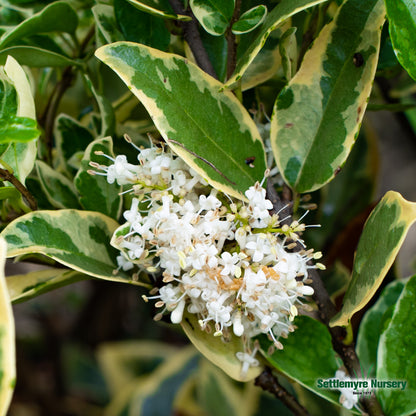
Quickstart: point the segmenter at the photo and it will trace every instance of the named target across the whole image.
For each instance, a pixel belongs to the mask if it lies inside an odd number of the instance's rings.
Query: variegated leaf
[[[88,87],[94,96],[98,106],[101,118],[101,126],[100,137],[105,137],[114,134],[115,128],[115,116],[113,108],[110,101],[104,96],[99,93],[96,89],[88,76],[84,74],[84,78]]]
[[[0,64],[4,64],[10,55],[23,65],[26,65],[32,67],[49,67],[78,66],[82,66],[82,61],[71,59],[65,56],[52,51],[33,46],[11,46],[0,51]]]
[[[190,6],[195,16],[206,31],[210,34],[216,36],[224,34],[229,24],[234,12],[235,0],[190,0]]]
[[[405,285],[404,281],[393,281],[383,291],[377,301],[366,313],[360,324],[357,339],[356,348],[360,361],[361,366],[365,371],[367,377],[375,376],[377,368],[377,352],[379,339],[385,328],[386,322],[391,316],[398,299]]]
[[[412,78],[416,80],[416,65],[414,57],[415,42],[416,36],[416,11],[415,2],[412,0],[385,0],[387,15],[389,22],[389,31],[394,51],[399,61],[407,71]]]
[[[279,94],[274,107],[271,126],[271,142],[277,164],[287,184],[299,193],[308,192],[318,189],[331,180],[346,160],[357,135],[371,89],[377,64],[381,30],[385,14],[383,0],[371,0],[364,3],[360,0],[347,0],[339,9],[333,21],[323,28],[311,48],[305,55],[300,69],[285,89]]]
[[[126,42],[119,42],[99,49],[96,53],[97,57],[114,69],[148,110],[156,126],[170,147],[189,165],[206,179],[212,186],[238,198],[243,198],[241,194],[263,177],[266,167],[264,151],[260,136],[254,123],[249,114],[232,93],[223,89],[223,85],[183,58],[172,54],[167,54],[145,46]],[[254,158],[254,169],[245,162],[247,158]]]
[[[151,14],[158,17],[162,17],[166,19],[171,19],[183,21],[190,21],[192,17],[185,15],[181,15],[175,14],[171,8],[170,4],[168,0],[128,0],[131,4],[138,8],[138,9]]]
[[[121,187],[115,184],[109,184],[104,176],[92,175],[88,172],[91,168],[89,164],[92,161],[104,165],[108,165],[112,162],[103,156],[96,155],[95,152],[99,151],[109,156],[114,156],[113,151],[113,143],[111,137],[101,139],[97,139],[88,146],[81,162],[81,168],[78,172],[74,180],[75,186],[80,195],[80,202],[85,210],[97,211],[117,220],[120,214],[122,203],[122,199],[119,194]]]
[[[367,304],[375,293],[393,263],[410,227],[416,220],[416,203],[408,202],[398,193],[390,191],[383,198],[369,216],[360,239],[355,257],[351,281],[344,297],[342,309],[331,321],[331,326],[346,326],[353,315]]]
[[[238,20],[232,26],[232,33],[238,35],[248,33],[252,31],[258,27],[262,23],[266,17],[267,13],[267,7],[263,5],[258,5],[249,10],[242,14]]]
[[[68,208],[80,208],[80,206],[76,189],[73,183],[66,177],[52,168],[42,161],[38,160],[36,163],[36,169],[42,188],[50,203],[55,207],[59,209]]]
[[[209,334],[201,329],[196,315],[185,312],[182,320],[181,325],[185,333],[194,345],[206,358],[225,372],[229,376],[235,380],[242,381],[250,381],[259,375],[262,371],[262,367],[250,367],[246,374],[242,374],[242,362],[236,357],[236,353],[244,350],[244,345],[242,339],[233,335],[232,334],[230,342],[224,343],[220,337],[214,337],[212,333]]]
[[[267,16],[262,24],[253,34],[253,38],[248,46],[238,48],[237,64],[234,72],[226,84],[227,88],[232,88],[241,78],[243,74],[264,45],[266,40],[272,31],[274,30],[287,19],[291,16],[301,11],[326,1],[328,0],[282,0]]]
[[[118,252],[109,245],[112,234],[118,225],[114,220],[100,213],[87,211],[67,210],[57,211],[35,211],[20,217],[9,224],[1,233],[8,244],[7,257],[13,257],[24,254],[33,253],[39,253],[51,258],[72,269],[88,275],[106,280],[130,283],[140,285],[141,283],[133,281],[130,276],[122,271],[113,272],[117,269],[116,257]]]
[[[72,7],[67,2],[61,1],[57,1],[47,6],[38,13],[25,20],[20,24],[8,31],[6,31],[0,39],[0,48],[2,49],[16,40],[28,36],[39,33],[58,31],[74,33],[78,24],[78,16]]]
[[[275,350],[270,354],[268,350],[270,346],[270,342],[265,336],[259,337],[260,343],[262,348],[261,352],[270,364],[282,373],[318,395],[334,403],[338,403],[339,394],[334,391],[322,389],[317,387],[317,379],[333,378],[338,367],[336,360],[336,355],[333,349],[330,334],[327,328],[320,322],[307,316],[299,316],[294,323],[297,327],[295,331],[289,334],[287,339],[279,339],[283,345],[283,350]]]
[[[84,152],[86,148],[94,139],[93,134],[84,126],[80,122],[66,114],[59,114],[54,123],[54,135],[57,153],[58,167],[61,171],[69,172],[68,166],[71,158],[75,154],[80,151]]]
[[[381,335],[378,348],[377,357],[377,380],[403,380],[407,383],[404,389],[392,389],[386,388],[377,390],[376,394],[383,408],[384,414],[391,416],[408,416],[413,415],[416,410],[416,369],[415,365],[416,359],[416,335],[415,331],[416,323],[416,319],[414,309],[416,294],[416,276],[412,276],[403,289],[394,309],[392,317],[386,329]]]
[[[93,5],[92,10],[97,29],[101,35],[105,40],[98,45],[100,46],[117,41],[124,40],[122,33],[119,31],[116,20],[114,14],[114,8],[111,6],[102,4],[98,4],[94,6]]]
[[[9,295],[4,274],[5,259],[7,247],[4,239],[0,238],[0,415],[6,415],[12,397],[16,379],[15,354],[15,334],[13,314]]]
[[[4,69],[5,73],[12,82],[16,90],[18,105],[16,115],[20,117],[27,117],[36,120],[36,116],[34,100],[31,92],[31,88],[25,73],[21,66],[17,62],[14,58],[8,56]],[[37,146],[36,139],[26,143],[11,143],[7,150],[2,156],[2,160],[8,164],[13,170],[14,174],[23,184],[26,178],[33,168],[36,156]]]
[[[52,268],[23,274],[8,276],[6,280],[8,291],[12,302],[16,303],[28,300],[39,295],[66,285],[91,278],[90,277],[82,273],[76,271]]]

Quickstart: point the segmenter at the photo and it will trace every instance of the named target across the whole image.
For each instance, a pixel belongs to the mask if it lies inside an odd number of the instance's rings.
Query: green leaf
[[[7,257],[13,257],[24,254],[33,253],[39,253],[51,258],[68,267],[85,274],[106,280],[136,284],[140,285],[140,283],[133,281],[130,276],[121,271],[114,272],[117,268],[116,257],[118,252],[109,245],[112,234],[118,225],[114,220],[100,213],[95,212],[71,210],[60,210],[58,211],[38,211],[27,214],[18,218],[9,224],[1,233],[8,244]]]
[[[206,31],[212,35],[217,36],[224,34],[228,26],[233,15],[235,4],[235,0],[190,0],[189,4],[196,18]]]
[[[266,17],[267,13],[267,7],[263,5],[258,5],[249,10],[242,14],[238,20],[232,25],[232,32],[237,35],[248,33],[255,29],[263,22]]]
[[[35,139],[39,136],[39,132],[36,121],[32,118],[19,116],[17,115],[18,109],[18,95],[12,81],[8,78],[2,69],[0,69],[0,145],[4,146],[12,142],[27,142]]]
[[[13,303],[17,303],[28,300],[39,295],[66,285],[90,278],[90,277],[84,274],[74,271],[52,268],[23,274],[8,276],[6,280],[7,288],[9,292],[10,298]]]
[[[238,56],[236,68],[233,74],[225,85],[229,88],[233,87],[241,77],[250,64],[252,62],[263,46],[270,33],[291,16],[301,11],[326,1],[328,0],[282,0],[267,16],[261,26],[253,34],[253,38],[248,47],[238,49]]]
[[[277,74],[282,65],[282,58],[279,49],[280,40],[278,30],[276,30],[268,37],[263,47],[256,56],[248,68],[244,73],[241,79],[241,87],[242,91],[245,91],[258,85],[259,85],[273,77]]]
[[[7,48],[0,51],[0,65],[5,63],[8,56],[12,56],[23,65],[26,65],[32,67],[59,67],[75,65],[76,66],[80,66],[81,62],[69,58],[63,55],[47,50],[32,46],[13,46],[8,48]]]
[[[4,34],[0,39],[0,48],[4,48],[15,40],[35,34],[40,33],[59,31],[62,32],[74,33],[78,24],[78,16],[72,7],[68,3],[59,1],[51,4],[38,13],[27,19],[20,24]]]
[[[263,177],[266,167],[264,151],[260,136],[251,117],[232,93],[223,89],[223,85],[183,58],[172,54],[168,54],[136,44],[121,42],[100,48],[96,53],[97,57],[107,64],[118,74],[145,106],[162,136],[173,150],[189,165],[206,179],[212,186],[238,198],[242,198],[241,194]],[[248,157],[255,157],[254,168],[249,167],[245,162]]]
[[[0,239],[0,415],[6,415],[11,401],[16,380],[15,351],[15,332],[13,314],[9,295],[6,284],[6,280],[4,275],[5,259],[7,247],[4,239]]]
[[[380,336],[383,332],[386,319],[386,315],[390,315],[390,308],[396,304],[405,284],[401,281],[394,281],[387,286],[383,291],[377,301],[366,313],[360,324],[357,340],[356,350],[360,359],[360,363],[364,371],[365,375],[369,377],[374,376],[377,368],[377,350]]]
[[[96,162],[102,165],[108,165],[112,162],[105,157],[94,154],[95,152],[100,151],[109,156],[114,157],[113,150],[113,143],[111,137],[98,139],[91,143],[86,150],[81,164],[81,168],[77,174],[74,181],[76,189],[80,195],[80,202],[84,209],[88,210],[97,211],[117,220],[120,214],[122,203],[122,199],[119,193],[122,188],[114,184],[110,185],[107,181],[106,177],[97,175],[92,175],[88,172],[91,168],[89,164],[91,161]]]
[[[387,15],[389,22],[389,31],[394,51],[400,64],[404,67],[412,78],[416,80],[416,64],[414,58],[414,44],[416,36],[416,9],[413,1],[405,0],[385,0]]]
[[[11,186],[2,186],[4,187],[0,187],[0,200],[1,200],[10,199],[8,198],[14,199],[18,198],[20,194],[15,187]]]
[[[128,0],[132,5],[141,10],[148,13],[158,17],[162,17],[166,19],[171,19],[183,21],[190,21],[192,17],[185,15],[179,15],[174,13],[168,0],[140,0],[142,1],[134,0]]]
[[[318,395],[338,405],[339,394],[335,391],[322,389],[317,387],[317,380],[322,379],[333,378],[338,368],[336,361],[336,355],[332,347],[331,337],[326,327],[318,321],[306,316],[300,316],[295,320],[295,324],[298,328],[285,339],[279,339],[284,346],[283,350],[275,350],[271,355],[267,352],[271,342],[264,336],[258,338],[262,347],[261,352],[270,364],[284,374]]]
[[[114,111],[110,101],[104,96],[99,93],[96,89],[88,76],[84,74],[84,78],[88,87],[94,96],[98,106],[101,118],[101,128],[99,137],[103,137],[113,135],[115,131],[115,125],[116,123]]]
[[[364,3],[360,0],[347,0],[339,9],[333,21],[324,27],[305,56],[298,72],[288,85],[279,95],[275,103],[271,126],[271,142],[277,164],[287,184],[297,192],[302,193],[318,189],[331,180],[346,160],[357,135],[371,89],[376,69],[382,25],[384,21],[384,6],[382,0],[369,0]]]
[[[331,321],[331,326],[343,326],[347,325],[353,314],[363,308],[375,293],[393,263],[410,227],[416,220],[416,203],[407,202],[399,193],[388,191],[370,215],[366,223],[358,245],[355,257],[351,281],[343,300],[343,306],[341,310]]]
[[[227,73],[227,51],[228,49],[226,35],[218,36],[211,36],[208,32],[204,31],[200,31],[201,40],[207,52],[209,58],[213,66],[216,75],[221,82],[225,82]]]
[[[186,335],[198,350],[210,361],[221,369],[229,376],[235,380],[242,381],[250,381],[259,375],[262,370],[262,367],[250,367],[246,374],[241,374],[242,366],[241,361],[236,357],[236,353],[244,350],[244,345],[242,339],[233,335],[228,343],[223,342],[220,337],[214,337],[212,333],[208,334],[207,332],[201,330],[196,315],[185,312],[182,320],[181,325]]]
[[[413,414],[416,410],[416,336],[415,332],[416,320],[414,310],[414,304],[416,296],[416,276],[413,276],[407,283],[400,296],[397,303],[391,320],[387,328],[383,333],[380,338],[377,357],[377,379],[382,380],[405,380],[407,383],[404,390],[392,389],[379,389],[376,394],[380,401],[384,412],[390,416],[403,416]]]
[[[59,161],[59,167],[63,170],[68,171],[68,162],[74,154],[81,151],[83,152],[86,148],[94,139],[93,134],[84,126],[76,120],[68,115],[64,114],[60,114],[55,121],[54,130],[54,134],[57,151],[57,157]]]
[[[114,0],[114,12],[118,23],[124,36],[124,40],[140,43],[162,50],[166,50],[168,48],[170,41],[170,33],[167,28],[163,19],[142,11],[133,6],[126,0]]]
[[[99,4],[92,7],[92,10],[97,28],[106,41],[102,44],[112,43],[112,42],[124,40],[122,33],[118,29],[116,20],[114,14],[114,9],[112,6],[101,4]]]
[[[289,81],[293,78],[297,70],[298,50],[297,42],[296,37],[296,27],[291,27],[284,33],[280,40],[279,45],[279,49],[282,59],[282,65],[286,80]]]
[[[36,163],[36,170],[41,183],[41,185],[50,203],[57,208],[78,208],[80,207],[76,190],[72,182],[66,177],[52,168],[42,161],[38,160]]]
[[[30,118],[36,121],[36,116],[35,107],[30,85],[23,69],[13,57],[8,57],[4,69],[7,76],[11,81],[16,91],[17,97],[17,105],[16,116],[21,117]],[[36,158],[37,146],[36,139],[26,143],[11,143],[2,156],[2,160],[12,168],[15,176],[24,184],[27,176],[32,170]]]

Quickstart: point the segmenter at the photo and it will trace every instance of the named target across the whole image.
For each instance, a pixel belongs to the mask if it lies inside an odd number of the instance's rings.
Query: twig
[[[232,25],[239,19],[241,6],[241,0],[237,0],[235,6],[234,12],[229,25],[226,32],[227,48],[227,80],[231,77],[235,70],[237,61],[237,46],[236,37],[232,31]]]
[[[255,379],[255,385],[260,386],[262,389],[271,393],[277,398],[285,404],[287,408],[291,410],[296,416],[309,416],[308,411],[301,405],[299,403],[294,396],[289,393],[283,386],[281,386],[277,379],[273,374],[270,368],[266,367],[264,371]]]
[[[54,89],[50,97],[44,112],[42,116],[40,117],[39,122],[44,128],[44,141],[47,151],[46,159],[50,163],[52,159],[53,137],[53,131],[56,114],[59,104],[63,96],[67,89],[71,86],[73,79],[73,70],[71,65],[64,70],[61,80],[56,84]]]
[[[173,10],[177,14],[188,15],[193,19],[188,22],[178,22],[183,29],[184,37],[190,48],[195,58],[197,65],[203,70],[214,78],[218,79],[217,75],[207,53],[203,44],[198,30],[198,26],[197,21],[191,10],[184,11],[180,0],[169,0]]]
[[[332,317],[337,313],[337,309],[331,300],[319,274],[316,269],[309,269],[308,276],[312,281],[311,285],[314,290],[313,298],[318,308],[318,314],[320,321],[326,325],[330,333],[334,350],[338,353],[351,376],[362,377],[360,362],[356,354],[354,344],[348,345],[343,343],[346,333],[344,327],[330,327],[329,323]],[[363,397],[360,401],[370,416],[382,416],[383,412],[379,403],[374,395],[367,397]],[[275,213],[277,208],[286,206],[282,201],[272,185],[267,187],[268,198],[271,198],[274,208]],[[298,243],[293,251],[299,251],[304,248]]]
[[[33,211],[37,210],[37,202],[36,200],[23,184],[11,173],[7,170],[2,168],[0,168],[0,178],[3,180],[10,182],[21,194],[27,202],[31,210]]]

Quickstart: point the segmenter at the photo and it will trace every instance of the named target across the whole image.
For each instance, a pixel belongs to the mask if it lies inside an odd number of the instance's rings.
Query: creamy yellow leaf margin
[[[46,268],[48,269],[23,274],[8,276],[6,280],[11,301],[14,303],[29,299],[45,292],[65,285],[76,281],[89,279],[87,275],[71,270],[52,268]]]
[[[346,326],[354,314],[361,309],[368,303],[379,287],[388,271],[392,265],[406,236],[409,229],[416,221],[416,203],[407,201],[399,193],[392,191],[388,191],[370,215],[367,221],[356,253],[351,281],[344,297],[344,301],[342,309],[330,322],[330,326]],[[371,255],[365,258],[360,253],[360,245],[366,230],[366,226],[379,214],[382,209],[389,209],[398,211],[393,223],[386,223],[378,220],[377,224],[385,235],[381,238],[389,239],[389,233],[399,232],[395,246],[387,253],[377,253],[377,247],[378,241],[373,241],[374,245]],[[384,256],[384,263],[375,276],[370,273],[370,268],[375,262],[377,255]],[[371,240],[371,236],[366,240]]]
[[[7,247],[5,240],[0,237],[0,416],[5,416],[11,401],[13,393],[16,378],[15,355],[15,332],[13,315],[9,293],[7,288],[6,279],[4,275],[4,270]]]
[[[321,104],[324,98],[321,86],[322,79],[326,76],[324,65],[327,61],[327,52],[337,28],[337,19],[342,10],[340,6],[334,19],[322,29],[318,37],[304,56],[300,69],[288,84],[294,94],[293,99],[294,106],[299,105],[298,111],[294,111],[292,106],[286,109],[274,109],[276,116],[272,119],[271,128],[271,144],[280,172],[285,176],[286,165],[279,156],[285,153],[282,141],[287,148],[292,148],[291,153],[302,155],[301,158],[307,159],[315,141],[311,142],[308,149],[305,149],[306,140],[300,140],[306,135],[311,137],[311,128],[315,135],[320,128],[326,109]],[[385,19],[385,10],[383,1],[379,1],[369,15],[367,21],[367,25],[360,36],[361,40],[357,46],[356,50],[364,50],[373,45],[377,45],[376,52],[372,54],[366,63],[360,80],[355,86],[354,91],[359,94],[352,104],[342,113],[343,121],[347,134],[342,144],[336,143],[343,148],[330,164],[332,175],[323,182],[315,183],[306,189],[298,189],[297,185],[301,178],[305,160],[302,161],[302,168],[297,176],[296,184],[289,184],[300,193],[317,190],[332,179],[344,163],[354,143],[364,115],[373,83],[368,81],[374,79],[378,60],[379,40],[383,23]],[[282,136],[297,129],[304,128],[304,132],[298,132],[299,140],[288,140]],[[305,115],[305,107],[300,106],[306,101],[310,101],[310,110]],[[290,121],[285,116],[286,112],[291,114]],[[285,178],[286,183],[290,182]]]
[[[156,16],[168,19],[172,19],[182,21],[189,21],[193,19],[189,16],[185,15],[180,15],[173,13],[168,13],[156,8],[149,5],[144,2],[136,0],[127,0],[127,1],[138,9],[153,15]],[[155,3],[158,3],[158,0],[154,0]]]
[[[157,105],[155,100],[149,97],[132,83],[132,79],[136,75],[134,69],[111,54],[110,50],[118,45],[140,48],[142,54],[150,56],[152,60],[161,59],[167,69],[177,69],[176,60],[181,60],[186,61],[190,76],[190,81],[203,91],[208,88],[212,95],[218,102],[218,108],[220,112],[225,97],[227,101],[225,104],[229,107],[232,112],[238,112],[242,116],[240,129],[245,129],[249,131],[253,142],[263,142],[253,120],[232,92],[225,89],[223,84],[205,73],[194,64],[188,61],[183,57],[131,42],[117,42],[102,47],[95,52],[96,57],[113,69],[128,86],[130,90],[142,103],[150,114],[155,125],[164,139],[177,155],[181,157],[190,167],[207,180],[212,187],[238,199],[242,200],[246,200],[245,196],[232,187],[214,180],[208,177],[206,171],[195,163],[196,158],[183,148],[171,142],[166,134],[171,128],[162,110]],[[166,82],[166,89],[169,90],[169,82]],[[203,76],[204,85],[200,82]],[[241,174],[246,174],[243,170]]]
[[[17,116],[22,117],[27,117],[36,120],[35,103],[31,92],[31,88],[25,72],[16,60],[12,56],[8,56],[4,68],[5,73],[12,82],[16,91],[18,103]],[[11,145],[1,158],[15,170],[15,175],[23,184],[26,178],[32,170],[36,158],[37,146],[37,139],[26,143],[15,143]]]
[[[236,357],[236,353],[244,350],[244,345],[241,338],[232,335],[230,342],[223,342],[220,337],[214,337],[212,333],[208,334],[207,332],[201,330],[196,316],[185,312],[182,320],[181,325],[185,333],[197,349],[210,361],[221,369],[233,379],[244,382],[249,381],[257,377],[262,371],[263,367],[251,367],[245,375],[241,374],[242,362]]]
[[[112,276],[105,276],[85,270],[82,268],[64,260],[61,258],[50,253],[44,245],[36,246],[38,245],[32,245],[28,247],[12,249],[7,251],[7,258],[15,257],[21,255],[33,253],[39,253],[51,258],[63,265],[68,267],[73,270],[101,279],[109,281],[119,282],[148,287],[146,284],[132,279],[130,280],[116,275]],[[107,226],[110,233],[113,233],[119,225],[115,220],[100,213],[93,211],[82,211],[70,209],[66,209],[64,210],[59,210],[55,211],[51,210],[40,211],[36,211],[26,214],[23,218],[27,220],[41,212],[48,215],[50,217],[58,218],[62,216],[62,213],[73,211],[77,213],[80,217],[84,217],[86,218],[90,216],[99,217]],[[8,230],[14,228],[14,224],[12,221],[2,232],[3,235],[7,235]],[[56,251],[60,250],[56,248],[52,248]],[[84,233],[88,233],[87,229]],[[77,237],[82,238],[81,235]],[[62,224],[63,227],[66,224]]]

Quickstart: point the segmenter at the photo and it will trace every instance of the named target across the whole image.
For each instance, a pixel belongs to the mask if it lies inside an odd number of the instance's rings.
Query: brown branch
[[[169,0],[174,13],[191,16],[192,20],[188,22],[179,22],[179,24],[183,30],[184,37],[190,48],[195,58],[197,65],[203,70],[214,78],[218,79],[217,75],[207,53],[207,52],[202,42],[198,29],[198,24],[196,19],[191,10],[184,11],[180,0]]]
[[[31,210],[33,211],[37,210],[37,202],[36,200],[23,184],[11,173],[7,170],[2,168],[0,168],[0,178],[3,180],[10,182],[21,194],[27,202]]]
[[[332,302],[320,276],[316,269],[309,269],[308,276],[312,281],[311,286],[314,290],[313,298],[318,308],[318,314],[320,321],[326,325],[331,335],[333,348],[340,356],[347,370],[351,376],[359,378],[363,376],[361,370],[360,362],[356,353],[354,344],[347,345],[343,343],[346,335],[346,330],[342,327],[330,327],[329,323],[331,319],[337,312],[336,306]],[[362,397],[360,401],[363,406],[370,416],[382,416],[383,412],[379,403],[374,395],[367,397]],[[285,205],[286,201],[282,201],[272,185],[267,185],[267,193],[273,204],[273,211],[277,212],[276,209],[282,209]],[[293,251],[299,251],[303,249],[302,244],[298,243]],[[290,223],[291,219],[288,222]]]
[[[269,392],[285,404],[285,406],[293,412],[297,416],[309,416],[308,411],[301,405],[299,403],[294,396],[289,393],[283,386],[281,386],[277,379],[273,374],[270,368],[266,367],[264,371],[255,379],[255,385],[260,387],[264,390]]]
[[[241,0],[237,0],[235,6],[234,12],[231,20],[226,32],[227,48],[227,80],[231,77],[235,70],[237,61],[237,49],[238,43],[237,45],[236,36],[232,32],[232,25],[239,19],[241,6]]]
[[[71,65],[64,70],[61,80],[56,84],[54,89],[50,97],[44,112],[39,120],[39,124],[43,126],[44,130],[44,134],[43,138],[47,151],[46,160],[51,163],[52,159],[53,137],[53,131],[55,119],[59,104],[63,96],[67,89],[71,86],[73,79],[73,70]]]

